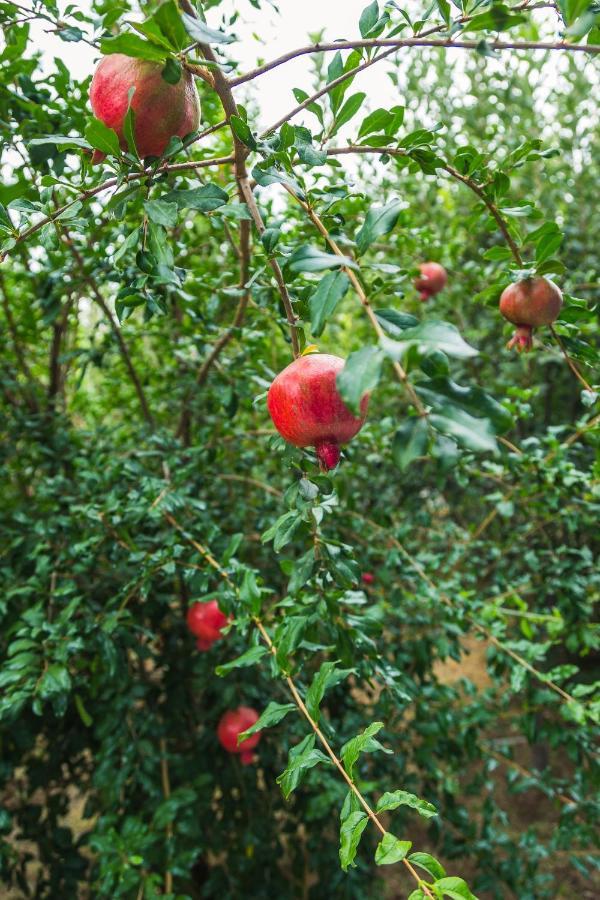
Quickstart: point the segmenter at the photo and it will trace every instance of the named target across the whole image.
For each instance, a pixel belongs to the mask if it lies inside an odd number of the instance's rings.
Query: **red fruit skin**
[[[534,277],[511,284],[503,292],[500,298],[499,309],[504,318],[517,326],[514,335],[507,345],[508,349],[515,347],[520,351],[529,351],[532,347],[532,334],[535,327],[550,324],[558,318],[562,307],[562,292],[552,281],[543,277]]]
[[[298,447],[315,446],[322,470],[334,468],[340,460],[340,445],[347,443],[358,433],[365,421],[368,404],[368,394],[361,399],[360,417],[355,417],[342,400],[336,385],[336,377],[346,364],[343,359],[332,355],[315,353],[298,358],[277,375],[269,389],[267,397],[267,406],[276,429],[286,441]]]
[[[425,301],[442,290],[447,282],[447,273],[443,266],[434,262],[427,262],[419,265],[421,276],[414,281],[415,287],[420,293],[420,300]]]
[[[217,728],[217,736],[220,743],[227,752],[234,754],[239,754],[242,764],[247,765],[253,762],[254,757],[251,751],[256,747],[262,737],[261,732],[256,732],[238,745],[237,736],[246,730],[258,721],[259,715],[255,709],[245,706],[241,706],[236,709],[227,711],[222,717]]]
[[[162,156],[172,136],[183,137],[197,129],[200,121],[200,104],[193,77],[189,72],[183,71],[180,81],[175,85],[169,84],[162,77],[163,64],[117,54],[110,54],[101,60],[93,77],[90,90],[90,100],[94,115],[106,125],[117,132],[122,149],[127,147],[123,131],[123,126],[128,107],[128,92],[131,87],[136,87],[131,103],[135,116],[135,139],[139,157]],[[98,161],[95,153],[93,162]]]
[[[222,638],[222,630],[228,621],[227,617],[221,612],[216,601],[209,601],[202,603],[198,602],[191,605],[187,612],[186,620],[189,630],[198,638],[197,645],[199,650],[208,650],[214,642]]]
[[[369,585],[373,584],[375,580],[375,577],[373,573],[369,572],[364,572],[366,573],[362,573],[361,578],[364,584]]]

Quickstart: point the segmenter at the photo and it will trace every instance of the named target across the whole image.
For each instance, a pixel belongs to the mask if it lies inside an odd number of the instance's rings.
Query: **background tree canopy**
[[[598,896],[598,637],[600,470],[599,361],[600,11],[586,0],[508,5],[487,2],[369,3],[356,22],[340,8],[336,45],[319,46],[321,22],[308,22],[303,68],[284,120],[275,123],[260,82],[283,47],[260,47],[249,73],[236,60],[245,15],[275,16],[273,3],[168,2],[70,4],[0,1],[4,37],[0,73],[3,182],[0,188],[0,413],[2,476],[0,575],[0,868],[6,897],[207,898],[594,898]],[[162,158],[138,159],[131,112],[123,140],[91,114],[88,80],[76,81],[62,59],[45,60],[30,36],[39,25],[97,59],[117,52],[159,64],[165,85],[195,76],[202,107],[200,131],[172,140]],[[337,386],[350,409],[371,392],[368,420],[333,472],[320,472],[312,449],[300,450],[279,438],[266,411],[266,392],[275,375],[312,345],[348,360]],[[536,330],[534,352],[520,356],[504,349],[513,328],[498,313],[498,298],[507,284],[535,274],[559,283],[565,302],[556,325]],[[243,704],[260,712],[261,740],[249,767],[218,744],[216,727],[225,712]],[[226,636],[203,652],[185,625],[189,606],[212,599],[232,621]],[[413,282],[424,260],[436,260],[449,272],[446,289],[422,303]],[[376,66],[396,90],[392,106],[361,89],[362,70]]]

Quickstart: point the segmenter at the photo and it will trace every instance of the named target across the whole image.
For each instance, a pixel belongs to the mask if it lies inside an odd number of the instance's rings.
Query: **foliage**
[[[558,12],[497,3],[367,4],[357,23],[340,23],[357,46],[314,52],[289,120],[264,129],[260,68],[246,78],[234,63],[239,12],[227,17],[222,3],[91,3],[91,12],[37,0],[29,6],[0,1],[5,36],[0,91],[6,181],[0,188],[2,509],[0,681],[0,874],[19,897],[95,897],[342,897],[471,898],[593,896],[597,823],[598,632],[592,613],[599,594],[598,261],[600,131],[597,108],[600,15],[593,3],[560,2]],[[88,109],[87,90],[57,57],[46,75],[29,29],[36,18],[68,42],[91,42],[94,54],[121,52],[160,62],[171,84],[188,65],[198,77],[205,134],[173,140],[163,159],[140,162]],[[313,452],[287,446],[271,429],[264,396],[273,375],[317,339],[321,349],[349,359],[337,385],[351,407],[371,390],[368,422],[332,474],[319,473]],[[508,329],[496,309],[505,285],[533,271],[560,281],[566,301],[555,331],[539,330],[535,353],[520,359],[503,350]],[[246,767],[218,745],[215,728],[224,711],[244,704],[262,712],[258,764]],[[213,599],[234,621],[209,652],[199,652],[184,623],[189,603]],[[386,110],[359,88],[360,68],[378,62],[397,88],[398,104]],[[412,282],[423,259],[439,260],[449,271],[448,288],[422,305]],[[590,46],[590,53],[518,47],[564,40]],[[468,44],[462,51],[434,46],[451,38]],[[102,165],[90,165],[93,148],[108,154]],[[381,39],[410,42],[402,49],[376,45]],[[250,1],[263,16],[270,4]]]

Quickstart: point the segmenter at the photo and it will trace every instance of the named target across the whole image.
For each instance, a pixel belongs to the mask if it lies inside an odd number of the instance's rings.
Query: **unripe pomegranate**
[[[276,376],[269,389],[267,397],[267,405],[275,427],[285,440],[298,447],[314,446],[322,470],[326,471],[335,467],[340,460],[340,445],[347,443],[358,433],[365,421],[368,404],[368,394],[363,395],[360,406],[361,417],[354,416],[344,403],[337,389],[336,376],[344,367],[344,360],[333,355],[314,353],[297,359]]]
[[[129,103],[128,93],[131,88],[135,88],[131,102],[135,118],[134,132],[136,145],[140,157],[162,156],[172,136],[183,137],[197,129],[200,121],[200,103],[193,76],[184,69],[178,84],[171,84],[164,80],[161,73],[164,66],[160,63],[134,58],[121,54],[111,54],[104,57],[97,67],[91,83],[90,98],[92,109],[96,117],[117,133],[122,149],[127,148],[123,127]],[[100,161],[105,155],[95,151],[93,162]]]
[[[238,744],[238,736],[257,722],[259,718],[259,714],[255,709],[245,706],[241,706],[236,709],[227,711],[222,717],[217,727],[217,737],[222,746],[230,753],[239,754],[242,764],[247,765],[252,763],[254,758],[252,751],[257,745],[261,738],[261,732],[257,732]]]
[[[562,294],[559,288],[550,280],[544,277],[532,277],[511,284],[504,290],[500,298],[499,307],[501,314],[510,322],[517,326],[514,335],[507,345],[508,350],[514,347],[519,351],[529,351],[532,347],[533,328],[553,323],[559,315],[562,305]]]
[[[375,580],[374,574],[370,572],[364,572],[361,576],[362,582],[367,585],[373,584]]]
[[[197,647],[201,650],[208,650],[218,640],[222,637],[222,630],[229,620],[219,608],[215,600],[206,602],[196,602],[188,609],[186,619],[189,630],[198,638]]]
[[[415,280],[415,287],[420,293],[420,297],[422,301],[426,301],[432,296],[440,292],[445,286],[447,282],[447,273],[443,266],[435,262],[426,262],[419,265],[421,276]]]

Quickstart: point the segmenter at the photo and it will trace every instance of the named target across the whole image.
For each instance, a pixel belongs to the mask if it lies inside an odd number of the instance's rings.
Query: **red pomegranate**
[[[314,446],[322,470],[326,471],[335,467],[340,460],[340,445],[347,443],[358,433],[365,421],[368,404],[368,394],[363,395],[360,406],[361,417],[355,417],[342,400],[336,386],[336,376],[344,367],[344,360],[333,355],[314,353],[297,359],[276,376],[269,389],[267,397],[267,405],[275,427],[285,440],[298,447]]]
[[[426,262],[419,265],[421,276],[415,280],[415,287],[420,293],[420,297],[422,301],[426,301],[432,296],[440,292],[445,286],[447,282],[447,273],[443,266],[435,262]]]
[[[374,574],[370,572],[364,572],[361,576],[362,582],[367,585],[373,584],[375,580]]]
[[[217,727],[217,737],[222,746],[230,753],[239,754],[242,764],[247,765],[252,763],[254,758],[252,751],[260,741],[261,732],[257,732],[238,744],[238,735],[245,731],[258,721],[259,715],[256,710],[250,707],[241,706],[236,709],[227,711],[222,717]]]
[[[562,294],[559,288],[550,280],[544,277],[532,277],[511,284],[504,290],[500,298],[499,309],[504,318],[517,326],[514,335],[507,345],[508,350],[514,347],[520,352],[531,350],[533,329],[540,326],[550,324],[556,320],[562,307]]]
[[[121,54],[113,54],[103,57],[96,69],[90,88],[90,101],[95,116],[117,133],[123,150],[127,147],[123,131],[123,126],[129,103],[128,93],[131,88],[136,88],[130,101],[135,117],[135,141],[140,157],[162,156],[172,136],[183,137],[197,129],[200,121],[200,103],[193,76],[184,70],[178,83],[173,85],[163,79],[161,73],[164,66],[160,63],[134,58]],[[97,162],[105,156],[96,151],[93,161]]]
[[[206,602],[196,602],[188,609],[186,619],[188,628],[197,638],[197,647],[201,650],[207,650],[211,648],[212,644],[222,637],[222,630],[229,620],[219,608],[215,600]]]

